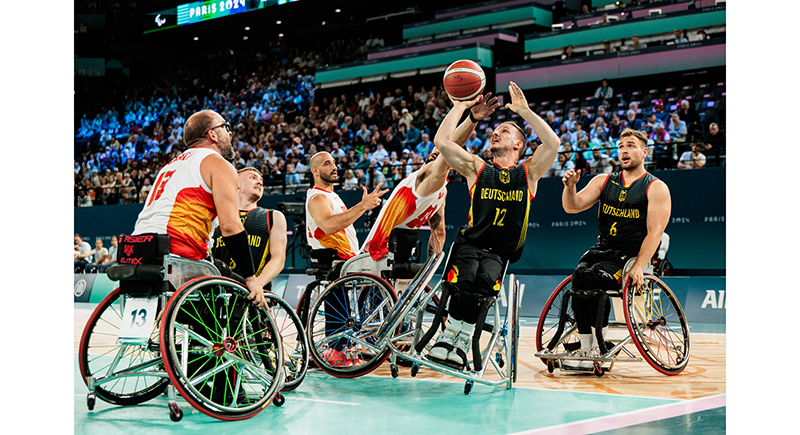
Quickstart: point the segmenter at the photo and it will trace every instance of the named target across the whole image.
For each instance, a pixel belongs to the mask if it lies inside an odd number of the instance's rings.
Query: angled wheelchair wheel
[[[538,322],[536,332],[536,348],[538,353],[548,348],[552,353],[562,354],[580,348],[580,344],[574,312],[572,310],[571,302],[567,304],[566,309],[563,305],[564,295],[571,287],[572,276],[569,276],[558,285],[546,302]],[[559,321],[562,315],[563,310],[564,322],[563,328],[559,333]],[[542,362],[548,366],[548,360],[543,358]]]
[[[154,322],[154,326],[148,343],[144,345],[127,345],[119,343],[117,339],[122,324],[124,298],[120,294],[118,287],[102,300],[91,315],[82,333],[79,348],[79,369],[84,382],[88,384],[90,376],[94,378],[96,396],[107,402],[119,405],[131,405],[141,403],[157,397],[165,391],[168,381],[163,369],[161,356],[158,345],[158,321]]]
[[[160,336],[166,371],[179,393],[194,407],[205,414],[223,420],[240,420],[254,416],[268,405],[284,385],[284,359],[280,331],[267,308],[255,308],[247,298],[249,291],[235,281],[221,277],[210,276],[193,279],[180,288],[169,301],[162,320]]]
[[[686,317],[673,292],[658,278],[647,273],[644,278],[644,284],[638,288],[628,285],[624,294],[624,309],[627,326],[634,343],[645,361],[657,371],[666,375],[676,375],[682,372],[688,363],[690,352],[690,336]]]
[[[510,277],[510,286],[514,290],[509,292],[509,308],[507,312],[510,318],[506,320],[510,322],[508,329],[510,336],[510,345],[507,350],[509,366],[508,375],[512,382],[516,382],[518,367],[519,333],[519,312],[521,305],[521,301],[519,297],[519,286],[513,273]]]
[[[321,284],[322,280],[314,280],[307,285],[305,290],[300,297],[295,311],[304,326],[308,324],[308,315],[311,308],[324,288]]]
[[[265,293],[270,313],[275,322],[280,334],[283,347],[285,383],[282,391],[290,391],[295,389],[302,383],[308,367],[309,359],[308,341],[302,322],[296,313],[284,299],[272,293]]]
[[[306,330],[310,347],[310,354],[315,364],[329,374],[339,377],[354,377],[366,374],[378,367],[389,355],[389,349],[378,332],[398,299],[391,286],[384,280],[374,275],[363,273],[353,273],[340,278],[329,285],[312,306]]]

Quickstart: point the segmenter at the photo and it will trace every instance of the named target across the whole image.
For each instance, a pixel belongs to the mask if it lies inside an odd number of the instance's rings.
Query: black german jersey
[[[649,188],[657,178],[648,172],[626,186],[622,172],[616,172],[609,175],[602,188],[598,213],[599,231],[597,247],[605,249],[613,249],[621,252],[629,256],[637,255],[647,234],[647,219],[648,199],[647,195]]]
[[[468,226],[460,231],[465,241],[480,248],[487,249],[513,263],[520,258],[526,237],[531,202],[533,198],[528,187],[527,170],[522,164],[508,168],[503,168],[495,163],[485,163],[479,172],[477,180],[470,190],[471,202]]]
[[[248,240],[254,265],[256,268],[256,275],[260,275],[265,265],[270,260],[269,249],[269,240],[272,223],[272,211],[267,209],[257,207],[249,211],[239,211],[240,218],[248,235]],[[235,263],[225,246],[220,228],[218,226],[213,235],[214,245],[212,249],[212,255],[215,259],[219,259],[227,263],[231,270],[236,273],[240,273],[239,272]]]

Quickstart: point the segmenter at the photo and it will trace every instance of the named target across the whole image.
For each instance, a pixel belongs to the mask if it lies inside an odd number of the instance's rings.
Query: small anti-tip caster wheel
[[[495,356],[496,361],[498,364],[499,368],[503,368],[505,363],[505,362],[501,353],[497,352]]]
[[[605,371],[599,362],[596,362],[593,364],[594,368],[594,373],[597,377],[601,377],[604,375]]]
[[[394,364],[390,365],[391,375],[393,378],[397,378],[399,374],[398,367]]]
[[[555,364],[553,360],[548,359],[546,363],[547,365],[547,369],[548,373],[553,373],[555,369]]]
[[[420,365],[416,363],[413,363],[411,369],[411,376],[415,378],[419,371]]]
[[[169,404],[170,414],[170,418],[173,422],[177,422],[181,420],[183,416],[183,412],[179,409],[176,403],[171,403]]]
[[[278,393],[274,397],[272,401],[275,406],[280,407],[285,403],[285,398],[282,394]]]
[[[473,385],[473,381],[467,381],[464,388],[464,394],[467,395],[469,394],[471,390]]]
[[[95,396],[93,394],[89,394],[88,396],[87,394],[87,404],[88,410],[92,411],[94,409],[96,400]]]

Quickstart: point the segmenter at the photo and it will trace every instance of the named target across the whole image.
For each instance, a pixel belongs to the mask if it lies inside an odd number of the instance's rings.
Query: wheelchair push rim
[[[266,293],[265,297],[269,307],[269,311],[280,333],[283,346],[285,385],[281,391],[287,392],[296,389],[302,383],[308,367],[309,357],[308,342],[303,325],[296,313],[285,300],[273,293]]]
[[[547,300],[537,323],[536,336],[536,346],[537,352],[541,352],[547,348],[557,332],[559,321],[562,311],[562,302],[568,288],[571,288],[572,275],[570,275],[559,284]],[[571,304],[568,304],[566,308],[564,329],[552,352],[557,354],[566,352],[576,346],[579,347],[579,339],[577,333],[577,325]],[[540,358],[543,363],[549,368],[549,364],[553,364],[552,360]],[[566,344],[570,348],[565,347]]]
[[[315,364],[328,374],[344,378],[361,376],[374,370],[389,357],[390,349],[377,333],[397,302],[397,296],[392,287],[383,279],[367,273],[353,273],[339,278],[329,285],[316,301],[309,313],[308,323],[306,327],[310,354]]]
[[[628,280],[624,294],[624,313],[629,332],[637,349],[647,363],[657,371],[666,375],[678,375],[686,368],[690,355],[690,336],[686,317],[673,292],[658,278],[650,274],[645,274],[645,283],[638,288],[634,288]]]
[[[247,298],[249,291],[236,281],[221,277],[200,277],[186,283],[170,298],[161,323],[161,348],[167,373],[178,391],[192,406],[207,415],[223,420],[239,420],[252,417],[265,408],[283,386],[283,349],[278,328],[266,308],[255,308]]]

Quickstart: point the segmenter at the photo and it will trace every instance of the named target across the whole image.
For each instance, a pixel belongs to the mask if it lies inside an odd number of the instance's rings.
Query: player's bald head
[[[328,158],[332,158],[329,152],[322,151],[315,154],[310,158],[309,163],[309,168],[311,169],[318,168]]]

